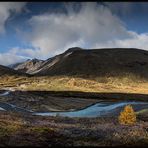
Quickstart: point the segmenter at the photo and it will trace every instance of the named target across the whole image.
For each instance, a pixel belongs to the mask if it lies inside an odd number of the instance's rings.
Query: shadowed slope
[[[14,70],[8,67],[1,65],[0,66],[0,76],[8,75],[9,76],[16,75],[20,75],[24,76],[22,75],[26,76],[28,75],[19,71]]]
[[[64,52],[64,53],[48,59],[41,64],[38,68],[31,72],[31,73],[35,75],[46,76],[66,75],[75,76],[73,75],[80,76],[89,76],[87,75],[100,77],[101,76],[123,76],[127,74],[131,74],[145,78],[148,78],[148,51],[138,49],[130,48],[121,48],[99,49],[92,49],[86,50],[76,47],[75,48],[71,48]]]

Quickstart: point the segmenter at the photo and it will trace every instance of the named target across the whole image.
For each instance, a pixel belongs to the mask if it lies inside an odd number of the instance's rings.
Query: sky
[[[74,47],[79,47],[87,49],[100,48],[137,48],[141,49],[148,50],[148,2],[101,2],[96,2],[0,2],[0,65],[8,65],[20,62],[29,59],[36,58],[44,60],[51,57],[63,52],[69,48]]]

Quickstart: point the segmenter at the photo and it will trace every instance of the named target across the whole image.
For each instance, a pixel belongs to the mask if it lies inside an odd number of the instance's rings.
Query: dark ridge
[[[106,101],[110,100],[115,101],[126,100],[124,101],[129,100],[127,101],[131,100],[142,101],[148,101],[148,95],[146,94],[129,93],[120,93],[112,92],[114,93],[102,92],[90,92],[74,91],[14,91],[16,92],[12,92],[9,94],[17,93],[22,94],[24,93],[31,94],[39,96],[45,96],[62,97],[69,97],[67,98],[71,97],[80,98],[96,99],[98,100],[103,99],[105,101],[106,99]]]
[[[113,48],[91,49],[83,49],[79,47],[72,47],[63,53],[55,56],[44,61],[40,63],[36,61],[36,67],[35,69],[33,64],[31,68],[31,69],[24,64],[24,67],[16,70],[20,71],[24,69],[29,73],[36,76],[63,76],[61,75],[68,76],[77,76],[86,77],[91,76],[95,77],[116,76],[114,77],[122,76],[133,75],[140,78],[148,79],[148,51],[134,48]]]
[[[1,65],[0,66],[0,76],[6,75],[10,76],[14,75],[23,76],[30,76],[28,74],[20,72],[21,71],[17,71],[11,68]]]
[[[63,53],[66,53],[75,51],[84,50],[82,48],[78,47],[74,47],[70,48]]]

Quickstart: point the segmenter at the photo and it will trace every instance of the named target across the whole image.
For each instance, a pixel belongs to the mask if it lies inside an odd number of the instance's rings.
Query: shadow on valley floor
[[[30,94],[34,95],[41,96],[43,97],[49,95],[47,96],[60,97],[64,97],[68,98],[66,97],[78,98],[95,99],[99,99],[99,100],[101,99],[106,100],[104,99],[116,100],[117,102],[117,98],[119,100],[133,100],[144,101],[148,101],[148,94],[129,93],[122,93],[110,92],[112,93],[104,92],[89,92],[73,91],[16,91],[11,93],[21,93],[25,94],[25,93],[29,95]]]
[[[141,101],[148,102],[148,94],[142,94],[116,93],[111,93],[99,92],[94,93],[90,92],[70,91],[17,91],[11,91],[9,92],[5,90],[2,91],[7,95],[0,96],[0,102],[2,102],[2,104],[0,105],[8,103],[16,106],[22,108],[33,111],[34,112],[40,112],[59,111],[67,111],[84,109],[85,108],[101,101],[128,101]]]

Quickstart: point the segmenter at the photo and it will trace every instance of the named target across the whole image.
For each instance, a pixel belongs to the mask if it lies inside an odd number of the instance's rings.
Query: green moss
[[[31,132],[36,132],[42,134],[49,133],[55,131],[51,128],[47,127],[33,127],[29,130],[31,130]]]
[[[136,113],[137,115],[142,114],[148,113],[148,109],[143,109],[137,112]]]
[[[0,128],[0,138],[6,136],[10,135],[11,132],[10,129],[4,128]]]

